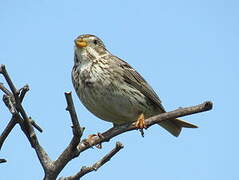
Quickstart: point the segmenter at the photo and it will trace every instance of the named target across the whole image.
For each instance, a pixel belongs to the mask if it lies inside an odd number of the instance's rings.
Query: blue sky
[[[157,126],[147,129],[145,138],[141,138],[138,132],[130,132],[114,138],[110,143],[106,143],[102,150],[92,149],[84,153],[78,158],[72,161],[62,172],[61,176],[71,175],[79,170],[81,166],[92,164],[112,148],[117,140],[124,144],[125,148],[108,163],[99,170],[86,176],[87,180],[102,179],[156,179],[179,180],[191,179],[196,180],[211,180],[238,179],[239,146],[237,142],[239,121],[236,114],[238,109],[239,91],[239,60],[239,2],[235,0],[179,0],[152,0],[112,1],[108,0],[94,1],[66,0],[50,1],[44,0],[34,1],[28,0],[16,1],[0,1],[0,63],[5,64],[13,80],[19,88],[28,83],[31,89],[24,100],[24,106],[29,115],[39,123],[44,129],[44,133],[38,134],[40,142],[54,160],[66,146],[71,138],[70,118],[65,110],[66,104],[64,96],[64,91],[73,91],[75,105],[82,125],[86,127],[85,136],[111,128],[111,124],[98,119],[83,107],[73,90],[70,74],[73,63],[73,41],[78,35],[87,33],[94,34],[102,38],[109,50],[114,54],[125,60],[139,71],[152,86],[159,95],[167,110],[171,110],[181,107],[195,105],[207,100],[214,101],[214,110],[207,112],[190,116],[183,118],[198,125],[199,129],[184,129],[180,137],[176,138]],[[16,127],[7,140],[0,153],[0,158],[6,158],[8,162],[0,165],[1,179],[7,180],[19,178],[24,180],[39,179],[43,178],[43,172],[35,154],[21,131]],[[0,104],[0,130],[4,128],[11,117],[3,103]]]

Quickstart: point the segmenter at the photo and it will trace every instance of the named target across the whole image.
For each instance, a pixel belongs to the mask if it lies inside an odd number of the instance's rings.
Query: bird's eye
[[[92,42],[96,45],[99,43],[97,42],[99,41],[95,40]]]

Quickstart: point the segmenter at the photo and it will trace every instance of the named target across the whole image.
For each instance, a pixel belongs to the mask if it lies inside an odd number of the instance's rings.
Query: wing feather
[[[138,90],[154,103],[157,106],[164,112],[165,112],[165,110],[161,103],[161,100],[152,88],[140,74],[135,70],[126,62],[119,58],[115,56],[114,55],[114,59],[122,69],[124,74],[123,76],[126,82],[132,85],[132,86]]]

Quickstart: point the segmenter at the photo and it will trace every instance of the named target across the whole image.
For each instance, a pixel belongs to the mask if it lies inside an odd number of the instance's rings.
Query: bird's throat
[[[108,54],[108,51],[107,50],[102,48],[98,48],[86,47],[84,52],[82,52],[82,56],[85,56],[82,58],[86,58],[90,60],[95,60],[99,59],[103,56],[104,56]]]

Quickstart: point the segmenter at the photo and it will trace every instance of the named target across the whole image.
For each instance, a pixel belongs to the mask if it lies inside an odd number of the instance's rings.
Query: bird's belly
[[[91,87],[84,87],[78,95],[82,102],[86,107],[86,108],[98,117],[106,121],[112,122],[116,124],[121,124],[128,123],[136,121],[139,115],[143,112],[147,112],[147,106],[144,106],[145,103],[146,105],[146,101],[142,94],[142,97],[138,97],[133,94],[128,94],[124,88],[119,89],[113,88],[109,86],[107,87],[101,87],[93,86]],[[137,90],[132,89],[128,92],[132,93]],[[139,96],[139,92],[138,95]]]

